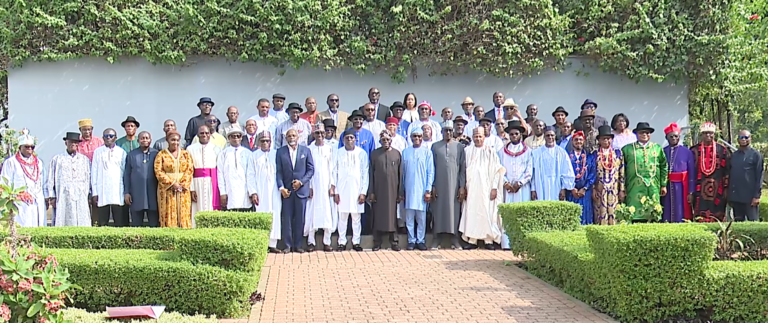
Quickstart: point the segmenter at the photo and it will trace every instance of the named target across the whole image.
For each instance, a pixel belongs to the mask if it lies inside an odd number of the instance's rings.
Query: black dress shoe
[[[408,243],[406,249],[407,250],[414,250],[415,248],[415,244],[413,243]]]
[[[269,253],[282,254],[283,252],[283,251],[276,248],[270,247],[269,246],[268,251]]]
[[[282,253],[285,254],[290,253],[291,251],[291,249],[289,248],[287,248],[283,250]]]
[[[353,250],[357,251],[358,252],[364,251],[363,250],[363,249],[359,244],[355,244],[354,246],[353,244]]]
[[[488,243],[486,244],[485,245],[485,249],[490,250],[495,250],[496,248],[493,243]]]
[[[372,250],[373,251],[378,251],[382,248],[381,247],[380,245],[377,245],[373,247]]]
[[[337,252],[341,252],[346,250],[346,245],[339,245],[336,250]]]
[[[399,245],[400,244],[392,244],[391,249],[393,251],[400,251],[401,249]]]
[[[307,252],[311,252],[315,251],[315,245],[313,244],[309,244],[307,250]]]
[[[428,249],[425,243],[418,243],[416,246],[418,250],[424,251]]]
[[[332,252],[333,250],[333,249],[330,245],[326,245],[325,247],[324,245],[324,251],[327,252]]]
[[[297,253],[298,253],[302,254],[306,252],[303,248],[296,248],[294,252]]]
[[[462,248],[465,250],[471,250],[478,249],[478,246],[475,244],[468,244]]]

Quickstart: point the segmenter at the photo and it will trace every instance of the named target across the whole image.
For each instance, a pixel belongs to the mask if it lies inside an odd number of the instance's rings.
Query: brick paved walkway
[[[513,265],[505,265],[505,260],[514,260],[511,253],[499,251],[411,251],[347,252],[337,253],[316,252],[309,254],[268,255],[259,289],[266,299],[255,306],[249,320],[226,320],[230,322],[281,322],[520,322],[610,322],[614,321],[546,284]]]

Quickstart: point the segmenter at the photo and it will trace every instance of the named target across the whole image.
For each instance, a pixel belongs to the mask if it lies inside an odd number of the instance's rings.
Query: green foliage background
[[[432,74],[453,74],[475,69],[499,77],[535,74],[544,69],[562,69],[569,55],[584,55],[604,70],[638,80],[647,78],[690,82],[691,117],[714,119],[732,112],[740,124],[751,125],[763,117],[761,107],[766,100],[766,24],[764,19],[748,19],[754,14],[766,10],[765,0],[654,0],[632,1],[606,0],[530,0],[514,1],[492,0],[289,0],[273,1],[211,0],[0,0],[0,92],[0,108],[7,102],[7,81],[5,70],[29,60],[60,60],[86,56],[101,56],[113,63],[126,56],[141,56],[154,63],[183,64],[189,56],[221,56],[238,61],[258,61],[288,68],[314,66],[328,69],[348,67],[362,73],[385,72],[397,83],[416,76],[416,66],[426,66]]]

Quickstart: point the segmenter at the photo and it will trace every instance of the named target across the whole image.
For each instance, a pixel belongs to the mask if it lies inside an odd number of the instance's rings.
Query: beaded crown
[[[711,122],[706,122],[700,127],[700,131],[701,133],[708,132],[716,132],[717,129],[715,125]]]

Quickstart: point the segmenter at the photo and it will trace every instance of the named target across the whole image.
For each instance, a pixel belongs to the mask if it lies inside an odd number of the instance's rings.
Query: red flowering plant
[[[19,237],[16,231],[16,225],[14,218],[18,211],[18,203],[31,203],[32,197],[26,192],[24,187],[15,188],[4,178],[0,188],[0,211],[3,227],[8,229],[9,234],[0,253],[0,322],[27,323],[43,323],[48,322],[57,323],[66,322],[63,317],[62,309],[66,307],[64,302],[71,299],[71,291],[79,287],[68,282],[69,274],[67,270],[59,267],[55,256],[42,253],[29,242],[29,237]]]

